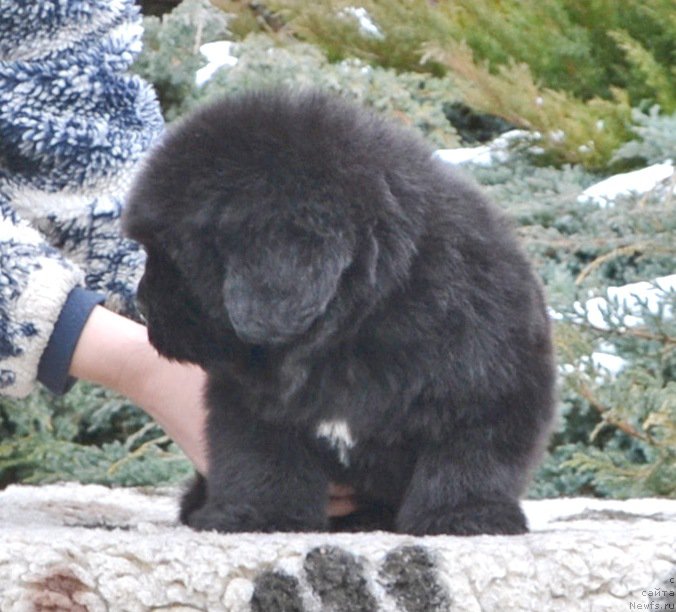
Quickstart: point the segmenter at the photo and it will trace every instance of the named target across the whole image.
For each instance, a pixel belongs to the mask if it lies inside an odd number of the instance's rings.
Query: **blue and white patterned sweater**
[[[138,161],[164,127],[156,96],[149,85],[127,71],[141,45],[140,15],[132,0],[3,0],[0,9],[0,393],[25,396],[35,385],[39,364],[62,308],[77,285],[106,295],[106,306],[125,314],[134,315],[133,296],[143,265],[143,251],[119,234],[119,220],[124,196]]]

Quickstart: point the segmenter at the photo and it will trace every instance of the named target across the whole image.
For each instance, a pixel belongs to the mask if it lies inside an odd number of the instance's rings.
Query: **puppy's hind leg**
[[[413,475],[396,519],[396,528],[398,532],[420,535],[448,534],[463,535],[494,534],[519,534],[527,532],[527,521],[520,507],[518,498],[522,491],[527,475],[526,462],[507,457],[492,445],[490,436],[480,432],[464,432],[456,436],[447,445],[431,445],[421,450]]]

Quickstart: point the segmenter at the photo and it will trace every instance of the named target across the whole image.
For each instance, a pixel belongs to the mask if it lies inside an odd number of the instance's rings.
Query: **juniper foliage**
[[[437,75],[449,73],[460,87],[465,102],[477,110],[500,116],[524,128],[540,131],[543,146],[548,152],[547,163],[580,163],[594,170],[602,170],[620,145],[630,139],[631,107],[658,103],[667,114],[676,110],[676,73],[674,68],[676,29],[671,0],[630,0],[620,3],[609,0],[593,0],[582,4],[573,0],[457,0],[453,2],[430,2],[426,0],[365,0],[361,3],[378,31],[363,27],[348,0],[270,0],[265,4],[285,19],[288,30],[324,49],[331,61],[357,56],[372,63],[405,71],[425,71]]]
[[[144,50],[136,61],[134,68],[141,76],[152,75],[151,80],[158,94],[165,118],[171,120],[186,112],[195,101],[197,90],[195,83],[195,72],[206,63],[199,50],[201,45],[213,41],[229,38],[228,15],[216,9],[206,0],[189,0],[182,3],[171,12],[160,17],[151,16],[144,18]]]
[[[62,397],[56,397],[43,390],[37,390],[24,400],[0,398],[0,488],[14,482],[41,483],[68,480],[90,483],[131,486],[154,485],[159,483],[174,484],[184,480],[192,471],[189,463],[176,445],[167,438],[157,425],[127,401],[106,390],[79,382],[70,392]]]
[[[315,87],[338,92],[417,127],[438,147],[458,146],[459,141],[442,108],[454,86],[449,80],[415,73],[396,74],[394,70],[371,65],[356,59],[332,64],[319,48],[287,37],[252,32],[234,46],[232,53],[237,59],[236,65],[222,67],[206,84],[200,85],[195,80],[195,72],[207,63],[199,49],[202,44],[217,39],[236,41],[236,35],[230,30],[233,22],[203,0],[186,0],[177,10],[161,19],[146,18],[145,48],[135,66],[135,70],[154,84],[160,98],[165,116],[172,121],[195,106],[215,96],[266,86],[283,85],[294,89]],[[213,24],[214,15],[220,19],[220,28]],[[204,23],[212,24],[207,32]]]

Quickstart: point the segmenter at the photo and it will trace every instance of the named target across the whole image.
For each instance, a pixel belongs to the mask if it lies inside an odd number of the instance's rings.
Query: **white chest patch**
[[[355,443],[348,424],[345,420],[332,420],[319,423],[316,430],[316,436],[326,440],[330,446],[334,449],[338,456],[338,459],[346,468],[349,464],[349,451],[354,447]]]

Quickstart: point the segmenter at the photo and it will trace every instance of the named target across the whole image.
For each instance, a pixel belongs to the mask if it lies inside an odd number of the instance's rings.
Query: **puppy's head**
[[[139,287],[139,300],[146,314],[151,342],[166,356],[203,364],[224,359],[237,343],[283,347],[311,334],[334,331],[364,303],[374,303],[374,297],[413,255],[413,222],[390,190],[386,176],[394,145],[409,146],[372,115],[329,96],[314,94],[292,95],[277,91],[229,98],[207,106],[172,129],[147,160],[132,189],[123,219],[127,234],[144,245],[148,255],[146,271]],[[425,157],[430,152],[414,139],[412,148]]]

